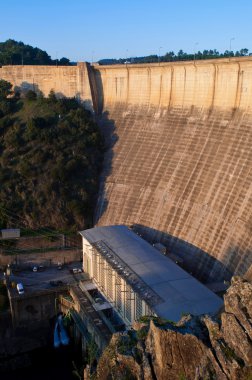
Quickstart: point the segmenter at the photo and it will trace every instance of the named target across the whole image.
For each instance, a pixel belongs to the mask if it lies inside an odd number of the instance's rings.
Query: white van
[[[24,288],[22,283],[18,283],[17,286],[17,290],[20,295],[23,294],[24,294]]]

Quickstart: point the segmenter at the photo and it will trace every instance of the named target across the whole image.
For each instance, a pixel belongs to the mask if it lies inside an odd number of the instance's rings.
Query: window
[[[96,252],[94,252],[93,257],[93,276],[96,280],[97,282],[98,280],[98,256]]]
[[[143,312],[142,303],[142,299],[138,296],[140,295],[136,294],[135,309],[135,319],[137,320],[142,316]]]
[[[105,261],[101,256],[100,259],[100,263],[99,267],[100,271],[100,285],[101,285],[104,290],[105,288],[105,269],[106,271],[105,266]]]
[[[108,299],[109,297],[111,301],[114,301],[113,283],[113,271],[111,267],[108,267],[107,270],[107,285],[106,292],[107,290]]]
[[[123,309],[122,298],[122,288],[121,279],[119,275],[116,275],[115,287],[116,289],[116,307],[120,313]]]
[[[128,321],[131,322],[131,313],[132,309],[131,307],[132,301],[131,303],[132,299],[133,293],[132,295],[131,289],[129,285],[126,285],[125,300],[125,316]]]

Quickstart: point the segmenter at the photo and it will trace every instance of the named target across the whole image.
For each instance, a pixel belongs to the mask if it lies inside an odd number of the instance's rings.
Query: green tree
[[[56,95],[54,90],[52,89],[51,89],[49,94],[48,97],[49,101],[53,103],[56,103],[57,101]]]
[[[58,63],[60,65],[64,65],[62,66],[69,65],[70,64],[70,60],[64,57],[60,59]]]
[[[40,97],[31,101],[25,97],[17,100],[13,98],[0,101],[0,111],[2,103],[7,104],[18,103],[17,107],[13,107],[10,116],[0,117],[0,200],[4,207],[18,214],[30,228],[46,225],[51,228],[88,228],[91,222],[98,189],[98,178],[102,160],[103,143],[99,128],[93,120],[92,115],[87,111],[74,99],[57,99],[53,91],[49,99]],[[7,224],[12,223],[8,219]],[[31,93],[33,99],[35,94]],[[6,221],[2,220],[2,225]],[[2,218],[0,214],[0,223]]]
[[[14,40],[10,39],[6,41],[1,43],[0,44],[0,65],[7,65],[11,64],[16,65],[55,65],[56,63],[46,52],[36,47],[35,48],[29,45],[27,45],[22,42],[18,42]],[[63,65],[67,65],[71,62],[66,58],[64,57],[60,59],[58,64]]]
[[[0,100],[5,100],[8,96],[12,94],[12,84],[7,81],[6,81],[2,79],[0,81]]]
[[[31,101],[36,100],[37,96],[37,94],[33,91],[32,90],[28,90],[25,96],[27,100]]]
[[[240,50],[240,55],[243,56],[247,56],[249,51],[247,48],[244,48]]]

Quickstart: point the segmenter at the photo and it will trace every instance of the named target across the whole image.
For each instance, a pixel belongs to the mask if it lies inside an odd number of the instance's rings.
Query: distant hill
[[[40,49],[36,47],[35,48],[29,45],[27,45],[22,42],[18,42],[14,40],[10,39],[6,41],[1,43],[0,44],[0,66],[7,65],[57,65],[55,64],[62,65],[70,65],[70,60],[64,57],[58,60],[53,60],[47,53],[47,52]]]
[[[32,229],[46,226],[58,230],[66,229],[87,228],[92,225],[92,217],[98,191],[98,180],[100,168],[102,163],[103,145],[103,140],[98,127],[92,118],[91,114],[87,111],[73,98],[57,99],[52,90],[47,99],[41,95],[37,95],[31,90],[26,93],[25,98],[20,98],[18,94],[10,98],[11,84],[0,79],[0,222],[0,228],[11,227],[16,225],[4,210],[10,210],[15,217],[22,220],[25,226]]]

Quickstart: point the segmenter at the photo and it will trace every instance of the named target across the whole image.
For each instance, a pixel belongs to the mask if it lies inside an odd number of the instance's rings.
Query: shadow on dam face
[[[163,243],[167,249],[167,255],[169,258],[169,254],[174,254],[184,261],[181,265],[185,270],[189,272],[198,279],[203,282],[220,281],[229,281],[232,276],[232,272],[228,270],[226,265],[221,262],[201,249],[186,241],[171,235],[166,232],[161,231],[145,226],[138,224],[133,224],[131,227],[133,231],[141,235],[147,241],[152,244],[159,242]],[[227,257],[229,257],[229,252],[227,252]],[[234,253],[235,249],[233,249]]]
[[[111,175],[112,171],[112,164],[114,156],[113,146],[115,145],[118,140],[118,136],[115,131],[116,129],[114,120],[109,118],[109,113],[110,112],[106,111],[95,118],[102,131],[104,138],[104,158],[102,172],[100,176],[100,184],[96,209],[94,215],[94,224],[96,224],[99,218],[106,212],[108,205],[108,201],[106,188],[107,178]]]

